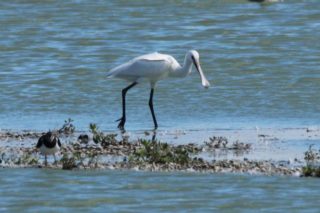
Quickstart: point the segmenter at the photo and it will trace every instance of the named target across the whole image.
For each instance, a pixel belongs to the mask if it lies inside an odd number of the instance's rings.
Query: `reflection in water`
[[[152,136],[151,137],[151,141],[154,142],[157,140],[157,130],[153,130],[149,131],[145,131],[144,134],[145,138]],[[121,130],[120,131],[121,139],[124,141],[129,141],[130,135],[131,134],[135,134],[133,133],[128,132],[124,129],[123,129]],[[136,135],[135,137],[137,137]]]

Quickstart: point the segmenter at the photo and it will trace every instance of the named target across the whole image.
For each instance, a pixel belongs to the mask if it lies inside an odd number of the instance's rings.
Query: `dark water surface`
[[[196,174],[190,173],[160,173],[130,172],[102,171],[60,171],[41,169],[2,169],[0,173],[0,211],[13,212],[39,212],[51,210],[62,212],[86,211],[95,212],[164,212],[210,212],[214,211],[223,212],[318,212],[320,207],[319,200],[318,179],[271,177],[240,175]]]
[[[89,122],[95,122],[106,130],[116,130],[115,120],[119,118],[121,113],[121,89],[128,84],[120,80],[110,80],[105,77],[108,70],[138,55],[156,51],[171,54],[181,63],[187,50],[196,49],[200,52],[202,67],[213,87],[207,91],[201,88],[199,77],[196,73],[185,79],[161,81],[158,85],[154,100],[160,128],[164,129],[181,128],[236,127],[260,125],[274,126],[296,126],[318,124],[320,104],[320,77],[319,73],[320,39],[320,2],[316,0],[292,0],[263,6],[242,0],[192,1],[171,1],[167,2],[141,1],[133,2],[120,1],[0,1],[0,127],[15,129],[44,129],[55,128],[68,117],[74,118],[79,129],[87,129]],[[128,97],[127,129],[143,129],[152,127],[152,119],[147,105],[149,93],[149,85],[140,85],[130,91]]]

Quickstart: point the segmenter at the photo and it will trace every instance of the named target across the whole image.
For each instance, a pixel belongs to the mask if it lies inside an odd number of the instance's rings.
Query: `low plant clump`
[[[306,162],[306,166],[302,168],[302,170],[303,176],[310,177],[320,177],[320,150],[317,150],[313,148],[313,145],[310,145],[308,150],[305,152],[305,156],[304,158]]]
[[[131,154],[129,158],[129,162],[139,163],[140,162],[145,162],[150,163],[161,164],[174,163],[184,165],[189,163],[192,159],[190,156],[189,151],[182,146],[174,146],[170,145],[167,143],[162,143],[159,141],[155,141],[140,139],[139,142],[141,145],[141,147],[137,149]]]

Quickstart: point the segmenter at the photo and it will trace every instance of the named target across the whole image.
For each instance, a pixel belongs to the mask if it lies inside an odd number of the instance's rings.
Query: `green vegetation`
[[[63,125],[62,128],[61,127],[58,131],[59,134],[63,134],[68,135],[73,134],[75,130],[75,126],[71,123],[74,121],[70,118],[66,119],[68,120],[65,120]]]
[[[20,156],[13,162],[17,165],[23,164],[32,165],[36,165],[38,164],[38,160],[40,160],[33,155],[30,155],[26,153],[23,153],[22,156]]]
[[[60,160],[61,164],[62,162],[62,169],[67,170],[72,170],[72,169],[77,167],[76,159],[75,156],[71,155],[73,156],[70,156],[66,153],[64,153],[61,159]]]
[[[1,152],[0,155],[0,164],[10,164],[21,165],[21,164],[33,166],[38,164],[39,162],[39,158],[34,153],[24,152],[10,152],[12,149],[8,152],[6,151]]]
[[[90,131],[93,135],[93,140],[96,144],[100,143],[102,145],[107,145],[114,144],[118,142],[116,139],[117,134],[105,134],[101,131],[99,129],[97,125],[92,123],[90,123],[90,127],[89,125]]]
[[[86,153],[83,152],[79,150],[75,150],[72,152],[64,153],[61,159],[60,160],[61,166],[62,164],[62,169],[67,170],[72,170],[72,169],[81,167],[86,168],[97,168],[98,166],[99,155],[95,152],[93,151]]]
[[[309,166],[306,166],[302,168],[303,176],[308,177],[320,177],[320,169],[319,167],[317,168]]]
[[[210,149],[216,149],[227,148],[228,141],[227,138],[223,137],[216,137],[214,136],[209,138],[209,142],[204,141],[205,146],[209,148]]]
[[[135,163],[139,162],[143,162],[159,164],[174,163],[184,165],[189,163],[189,162],[193,160],[190,158],[188,150],[186,149],[182,146],[173,146],[166,143],[162,143],[158,141],[153,141],[141,139],[138,141],[141,143],[141,147],[135,150],[134,150],[133,154],[129,157],[129,161]]]
[[[241,156],[250,152],[251,150],[251,144],[236,141],[231,144],[226,137],[220,137],[212,136],[214,137],[210,137],[208,143],[206,140],[204,143],[201,147],[202,150],[204,150],[212,152],[220,151],[220,153],[223,153],[232,152],[237,156]]]
[[[316,177],[320,177],[320,166],[319,162],[320,158],[320,150],[315,150],[313,147],[313,145],[310,145],[308,150],[305,152],[305,156],[304,158],[306,162],[306,166],[302,168],[303,175],[307,177],[309,176]]]

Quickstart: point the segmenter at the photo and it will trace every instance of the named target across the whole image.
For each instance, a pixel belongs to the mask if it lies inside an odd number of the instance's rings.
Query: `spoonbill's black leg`
[[[153,107],[153,98],[154,88],[151,88],[150,96],[149,101],[149,105],[151,112],[154,124],[155,129],[159,128],[158,127],[157,121],[155,115]]]
[[[156,135],[157,133],[155,129],[153,132],[152,138],[152,142],[156,142]]]
[[[135,82],[131,84],[127,87],[122,90],[122,117],[116,121],[120,121],[118,125],[118,128],[122,130],[124,129],[124,127],[126,120],[126,115],[125,98],[127,91],[133,87],[138,83],[136,82]]]

